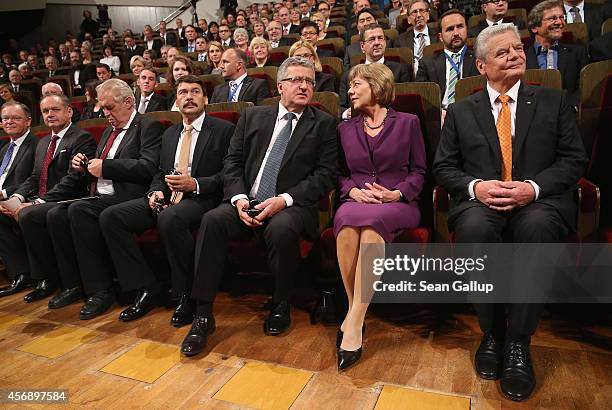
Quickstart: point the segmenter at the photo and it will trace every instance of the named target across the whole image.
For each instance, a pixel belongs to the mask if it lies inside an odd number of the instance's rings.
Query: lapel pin
[[[528,105],[532,103],[531,101],[526,101],[526,105],[527,103]]]

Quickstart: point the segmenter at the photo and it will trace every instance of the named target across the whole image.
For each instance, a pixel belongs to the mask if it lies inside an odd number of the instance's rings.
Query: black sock
[[[197,302],[196,307],[196,315],[198,316],[202,316],[211,317],[212,315],[212,302]]]

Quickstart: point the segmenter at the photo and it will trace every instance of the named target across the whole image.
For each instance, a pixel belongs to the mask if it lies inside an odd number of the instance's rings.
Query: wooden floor
[[[525,403],[515,403],[502,399],[498,383],[477,378],[473,370],[473,356],[481,337],[475,316],[465,311],[457,314],[443,306],[388,305],[375,307],[368,315],[363,360],[347,372],[338,374],[335,361],[335,326],[310,325],[307,311],[298,307],[292,310],[293,325],[288,334],[280,337],[265,337],[262,328],[266,295],[252,294],[235,297],[221,292],[215,305],[217,332],[210,338],[208,351],[195,358],[179,357],[178,348],[188,328],[175,329],[168,324],[171,311],[159,307],[143,319],[123,324],[116,319],[121,309],[116,306],[111,312],[91,321],[78,320],[79,303],[53,312],[46,308],[47,300],[25,305],[22,294],[0,300],[0,388],[69,389],[71,407],[108,408],[209,408],[222,409],[249,408],[241,401],[260,391],[262,396],[271,393],[257,385],[259,370],[271,369],[280,395],[289,396],[261,407],[305,409],[450,408],[448,403],[467,403],[467,408],[486,409],[494,408],[609,409],[612,402],[612,326],[603,324],[591,325],[562,319],[560,313],[550,314],[542,322],[532,344],[532,352],[538,384],[533,397]],[[107,373],[108,368],[121,367],[121,360],[139,351],[146,360],[166,360],[157,367],[162,376],[149,383]],[[53,338],[67,330],[78,335],[76,343],[65,352],[29,354],[53,347]],[[399,385],[408,393],[403,399],[391,394]],[[149,362],[139,360],[138,365],[146,371]]]

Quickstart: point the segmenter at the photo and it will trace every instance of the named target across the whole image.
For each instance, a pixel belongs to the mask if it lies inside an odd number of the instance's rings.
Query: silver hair
[[[243,28],[236,28],[233,34],[233,36],[234,40],[237,34],[243,34],[246,38],[248,43],[249,36],[247,30]]]
[[[303,57],[290,57],[285,59],[279,68],[277,74],[277,82],[285,80],[288,76],[288,68],[292,66],[297,66],[306,67],[313,70],[313,76],[315,71],[314,66],[310,60]]]
[[[134,96],[132,88],[125,82],[117,78],[110,78],[97,86],[95,90],[97,95],[100,96],[104,93],[109,92],[113,93],[113,98],[114,102],[118,103],[122,102],[127,98],[131,98],[134,104]]]
[[[517,28],[514,24],[510,23],[503,23],[501,24],[495,25],[484,29],[477,37],[474,46],[474,51],[476,59],[483,61],[487,60],[486,59],[487,53],[489,49],[489,42],[491,38],[506,32],[512,31],[520,40],[520,36]]]

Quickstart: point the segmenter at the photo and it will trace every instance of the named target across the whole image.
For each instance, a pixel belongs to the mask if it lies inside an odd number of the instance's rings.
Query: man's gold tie
[[[502,162],[502,181],[512,181],[512,147],[511,124],[511,120],[510,109],[508,103],[510,97],[506,95],[500,95],[497,99],[501,102],[502,107],[499,113],[496,126],[501,150]]]
[[[180,150],[177,170],[186,173],[188,172],[189,160],[190,146],[191,148],[192,133],[193,125],[186,125],[185,130],[181,144]],[[177,192],[172,193],[171,200],[171,204],[176,204],[180,202],[183,196],[183,192]]]

